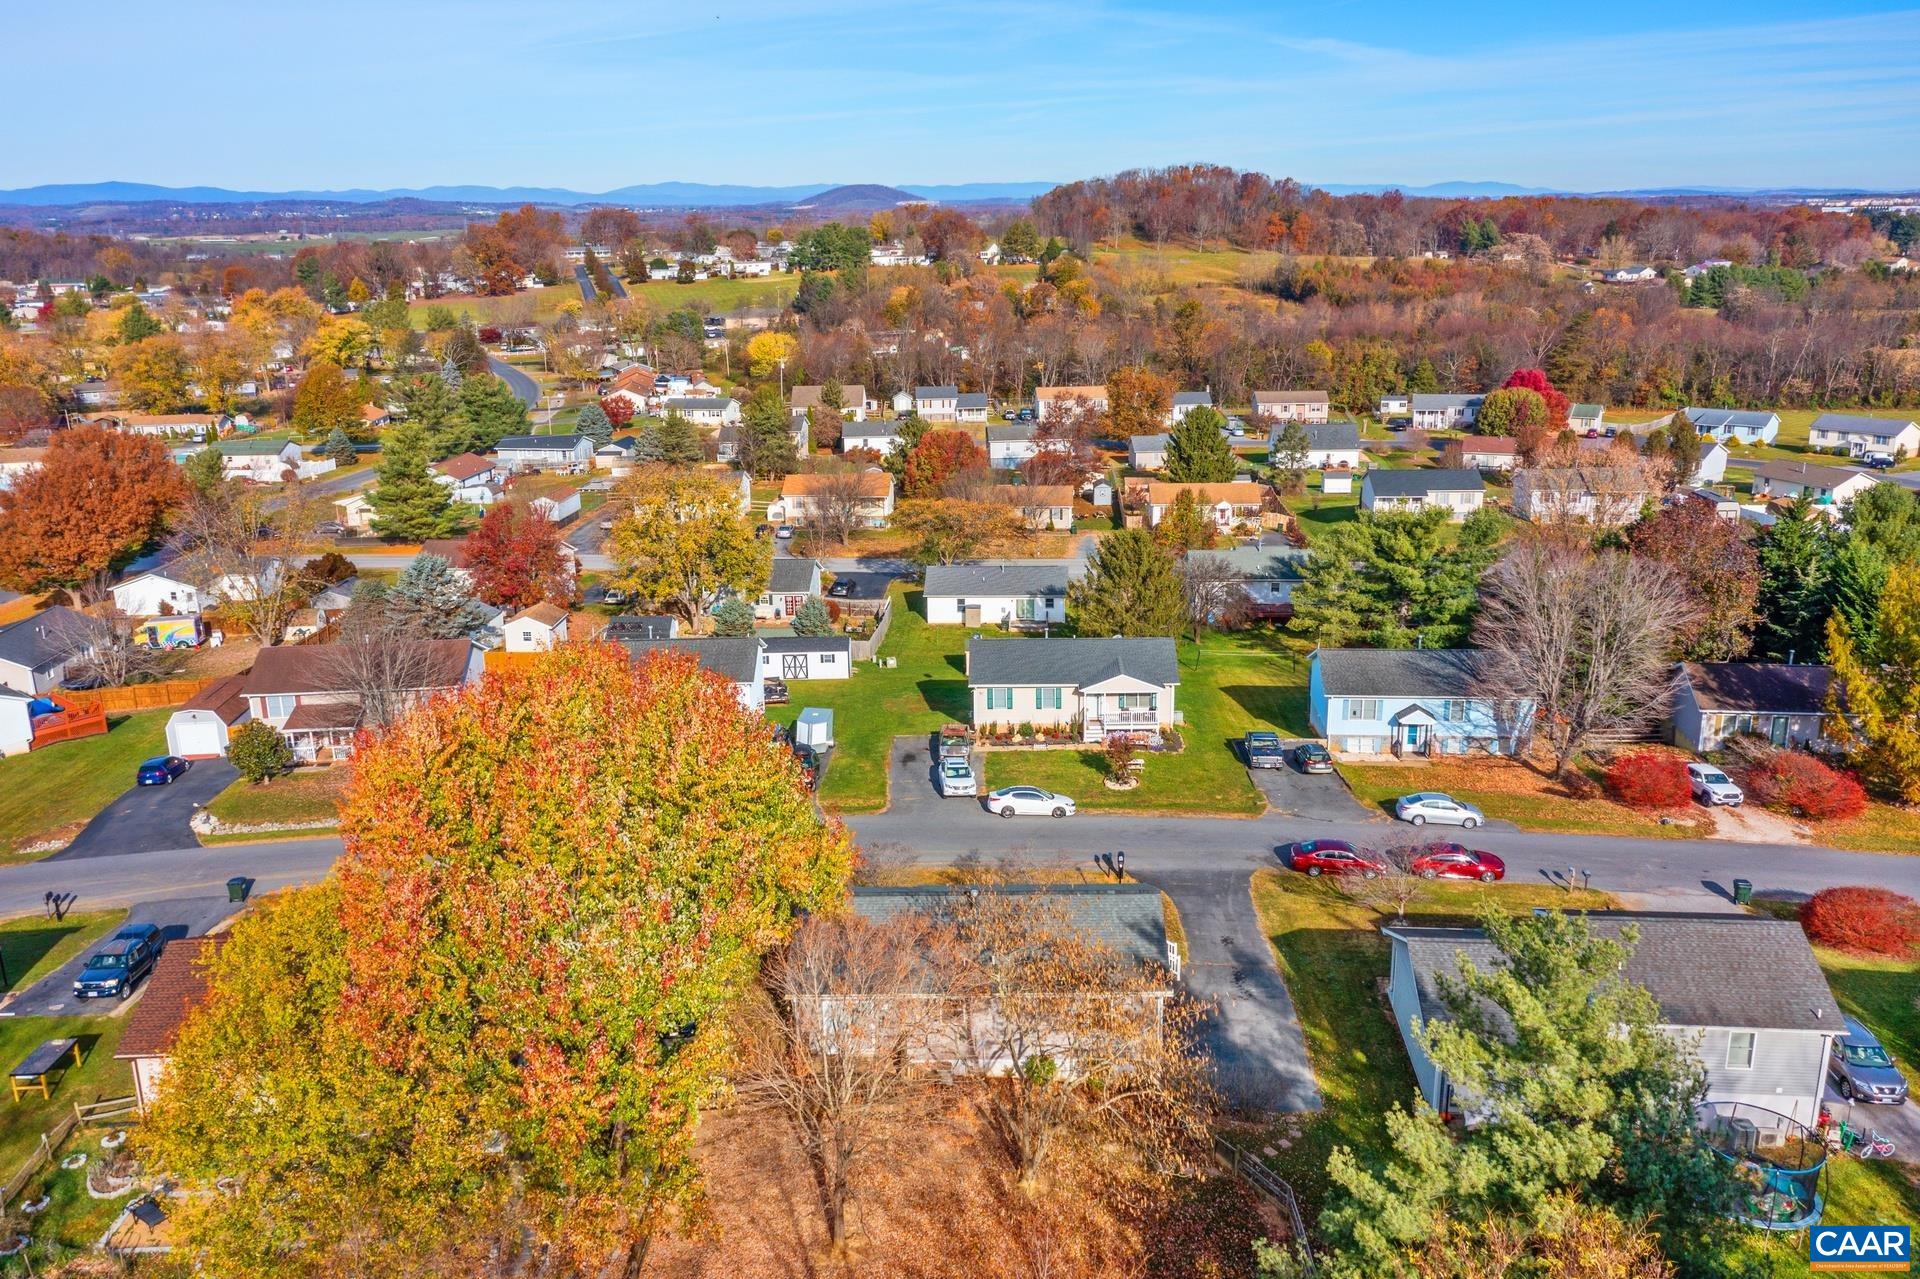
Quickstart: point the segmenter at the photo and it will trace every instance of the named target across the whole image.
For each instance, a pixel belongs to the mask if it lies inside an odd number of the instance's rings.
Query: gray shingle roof
[[[967,648],[969,686],[1000,685],[1054,685],[1084,687],[1123,675],[1162,687],[1179,684],[1175,644],[1171,638],[1002,638],[970,637]]]
[[[1243,546],[1224,550],[1196,550],[1188,553],[1188,559],[1205,559],[1222,561],[1251,581],[1300,581],[1300,565],[1312,554],[1304,548]]]
[[[1031,442],[1036,431],[1033,424],[1013,424],[1011,425],[991,425],[987,427],[986,433],[989,443],[1018,443]]]
[[[1057,912],[1067,926],[1092,936],[1118,953],[1149,964],[1166,965],[1167,935],[1163,904],[1157,889],[1147,884],[1090,884],[996,885],[978,891],[1041,899],[1049,910]],[[887,922],[917,911],[938,918],[964,910],[972,899],[969,887],[943,886],[854,887],[849,895],[853,912],[873,922]]]
[[[86,616],[66,606],[53,606],[36,615],[0,628],[0,659],[31,669],[52,665],[64,660],[72,653],[75,641],[89,623]]]
[[[1166,433],[1137,435],[1130,438],[1130,448],[1135,455],[1144,452],[1165,452],[1172,436]]]
[[[1702,433],[1735,429],[1761,430],[1770,423],[1777,425],[1778,415],[1769,411],[1731,410],[1710,408],[1688,407],[1684,411],[1691,424]]]
[[[1171,402],[1174,407],[1188,406],[1193,407],[1210,406],[1213,400],[1209,391],[1180,391],[1173,394]]]
[[[962,393],[957,396],[957,407],[963,409],[984,409],[989,407],[989,396],[985,393]]]
[[[547,451],[551,450],[574,451],[584,437],[576,434],[563,435],[527,435],[502,437],[497,443],[496,452],[516,450]]]
[[[1810,487],[1837,488],[1841,485],[1862,476],[1879,483],[1878,478],[1870,472],[1854,468],[1826,466],[1794,461],[1771,460],[1761,462],[1752,468],[1754,475],[1770,480]]]
[[[1341,449],[1356,450],[1360,448],[1361,439],[1359,425],[1350,419],[1325,423],[1302,423],[1310,448],[1317,450]]]
[[[1833,670],[1823,665],[1789,665],[1778,663],[1682,662],[1682,672],[1702,710],[1786,713],[1823,713]]]
[[[1626,978],[1646,988],[1660,1006],[1663,1021],[1677,1027],[1726,1027],[1739,1029],[1842,1030],[1841,1015],[1801,928],[1796,922],[1735,915],[1685,915],[1604,911],[1588,915],[1595,936],[1617,937],[1628,924],[1637,928],[1640,936],[1625,967]],[[1456,975],[1461,951],[1482,969],[1498,964],[1499,954],[1480,929],[1411,928],[1390,930],[1394,936],[1405,937],[1424,1016],[1445,1017],[1434,974]]]
[[[1388,469],[1376,468],[1367,472],[1365,483],[1376,496],[1403,497],[1425,496],[1436,492],[1485,491],[1485,483],[1477,469],[1418,468],[1414,469]]]
[[[788,556],[776,556],[773,561],[767,590],[771,593],[808,593],[816,587],[819,566],[815,560]]]
[[[1482,402],[1486,396],[1479,394],[1416,394],[1411,397],[1411,408],[1416,411],[1475,406]]]
[[[760,640],[753,637],[716,637],[658,640],[623,638],[619,639],[634,660],[639,660],[653,653],[686,653],[694,656],[700,667],[736,683],[750,683],[759,679]]]
[[[959,393],[956,386],[947,385],[945,386],[917,386],[915,390],[915,399],[956,399]]]
[[[765,636],[760,639],[767,653],[779,653],[804,652],[811,653],[826,652],[850,654],[852,640],[845,635],[837,636],[811,637],[796,636]]]
[[[1319,667],[1323,692],[1330,696],[1376,697],[1393,696],[1428,697],[1475,697],[1479,677],[1490,662],[1489,654],[1477,649],[1386,649],[1320,648],[1314,655]]]
[[[999,596],[1029,596],[1064,595],[1071,576],[1066,566],[1018,561],[981,561],[930,566],[926,569],[924,594],[928,597]]]
[[[665,401],[666,411],[676,411],[683,414],[716,412],[723,413],[732,402],[729,397],[713,396],[694,396],[690,397],[673,397]]]
[[[612,641],[621,642],[629,640],[664,640],[670,638],[677,627],[677,620],[667,615],[618,615],[609,618],[603,632],[603,638]]]
[[[1888,441],[1914,425],[1912,419],[1870,417],[1831,413],[1823,413],[1812,422],[1810,429],[1840,431],[1865,434]]]

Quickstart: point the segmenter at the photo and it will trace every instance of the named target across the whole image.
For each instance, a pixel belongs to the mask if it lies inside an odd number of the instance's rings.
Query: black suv
[[[74,982],[73,993],[79,999],[106,997],[126,998],[154,967],[162,946],[160,930],[153,923],[124,926],[88,959],[82,972]]]

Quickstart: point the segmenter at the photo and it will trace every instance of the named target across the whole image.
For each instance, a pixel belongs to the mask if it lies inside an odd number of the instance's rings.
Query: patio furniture
[[[23,1094],[36,1091],[45,1099],[51,1096],[46,1076],[63,1064],[63,1059],[71,1052],[75,1068],[82,1064],[81,1050],[77,1038],[66,1037],[44,1041],[9,1073],[13,1099],[16,1103]]]

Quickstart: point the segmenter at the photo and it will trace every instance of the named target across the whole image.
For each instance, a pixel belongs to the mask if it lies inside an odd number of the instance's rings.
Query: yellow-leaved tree
[[[1833,676],[1828,695],[1828,735],[1841,746],[1867,789],[1907,804],[1920,803],[1920,565],[1893,566],[1879,598],[1876,624],[1870,637],[1856,636],[1837,613],[1828,623],[1828,647]]]
[[[727,590],[749,601],[763,590],[771,573],[771,548],[755,535],[743,509],[738,487],[711,473],[656,466],[641,468],[623,482],[614,499],[624,508],[607,540],[606,550],[614,565],[609,584],[625,590],[643,603],[669,612],[697,627]]]

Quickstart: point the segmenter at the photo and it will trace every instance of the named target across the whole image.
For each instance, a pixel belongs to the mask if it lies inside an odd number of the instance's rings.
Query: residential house
[[[1212,408],[1212,398],[1209,391],[1178,391],[1173,394],[1165,422],[1170,429],[1175,426],[1189,413],[1196,408]]]
[[[231,730],[251,717],[249,704],[244,694],[245,674],[237,674],[221,678],[197,692],[170,715],[165,730],[167,753],[189,759],[223,758],[229,743]]]
[[[1042,561],[994,560],[928,566],[924,576],[924,599],[928,624],[961,624],[972,626],[1034,627],[1063,624],[1067,618],[1067,585],[1078,573],[1066,564]]]
[[[1169,434],[1134,435],[1129,441],[1129,463],[1133,469],[1141,471],[1155,471],[1163,469],[1166,463],[1166,453],[1171,438]]]
[[[208,966],[226,939],[226,934],[177,938],[167,943],[150,973],[143,996],[128,1014],[113,1057],[130,1062],[138,1111],[146,1116],[162,1092],[165,1068],[178,1035],[189,1014],[207,999],[209,988]]]
[[[1037,388],[1035,394],[1037,420],[1044,421],[1074,401],[1083,402],[1087,410],[1104,414],[1108,407],[1107,389],[1104,384],[1045,387]]]
[[[1730,449],[1723,443],[1714,440],[1703,448],[1689,483],[1698,486],[1722,482],[1725,478],[1726,468],[1731,456]]]
[[[355,491],[336,499],[332,504],[335,519],[348,533],[365,534],[371,533],[373,522],[379,515],[368,491]]]
[[[1600,527],[1615,528],[1631,523],[1658,497],[1657,487],[1650,483],[1644,468],[1600,465],[1579,465],[1559,468],[1530,467],[1520,469],[1514,474],[1512,500],[1515,515],[1532,522],[1567,521],[1587,523]]]
[[[1412,398],[1409,394],[1396,393],[1381,396],[1378,402],[1376,415],[1382,419],[1411,414]]]
[[[1731,521],[1739,521],[1742,517],[1742,505],[1737,499],[1704,487],[1688,488],[1684,496],[1690,500],[1705,503],[1718,517]]]
[[[391,424],[394,420],[392,412],[384,406],[372,403],[361,405],[360,414],[362,427],[368,429],[379,429]]]
[[[845,635],[813,636],[762,636],[761,679],[799,680],[822,679],[848,679],[852,672],[851,639]]]
[[[1026,528],[1037,531],[1052,530],[1066,531],[1072,529],[1074,493],[1072,485],[1019,485],[1003,484],[992,486],[990,496],[994,502],[1014,507],[1019,512]]]
[[[1428,468],[1408,469],[1385,469],[1376,467],[1367,472],[1361,486],[1360,509],[1370,511],[1417,511],[1435,507],[1447,510],[1452,520],[1459,522],[1485,505],[1485,483],[1477,469]]]
[[[588,436],[575,434],[558,435],[528,435],[503,437],[495,447],[496,468],[503,476],[515,473],[548,470],[571,472],[585,469],[591,466],[595,444]]]
[[[1114,733],[1153,737],[1181,721],[1174,700],[1180,682],[1174,641],[1169,638],[997,638],[974,636],[967,643],[966,668],[974,726],[981,731],[1012,729],[1024,724],[1079,727],[1083,741],[1101,742]]]
[[[1354,470],[1360,467],[1362,456],[1359,424],[1350,420],[1330,422],[1324,421],[1301,423],[1307,442],[1306,466],[1312,469]],[[1289,423],[1275,423],[1269,432],[1269,461],[1276,466],[1280,464],[1278,450],[1280,439]]]
[[[902,441],[897,422],[874,419],[845,425],[842,432],[841,451],[845,453],[863,450],[869,450],[884,457],[890,455],[901,447]]]
[[[690,655],[700,668],[732,684],[743,707],[751,711],[764,709],[764,693],[761,676],[763,641],[755,637],[721,637],[656,639],[630,638],[624,635],[617,638],[636,662],[658,655]]]
[[[842,415],[852,422],[863,422],[867,420],[867,394],[864,386],[860,384],[847,384],[842,387]],[[823,385],[795,385],[790,396],[790,411],[794,414],[804,416],[809,409],[827,407],[822,399]]]
[[[1636,264],[1605,270],[1602,277],[1606,283],[1642,283],[1654,281],[1659,278],[1659,274],[1652,266]]]
[[[1523,745],[1531,713],[1529,702],[1488,697],[1485,686],[1489,660],[1482,651],[1469,649],[1399,650],[1318,648],[1309,661],[1308,720],[1336,754],[1360,756],[1460,756],[1476,751],[1505,755]]]
[[[1511,437],[1469,435],[1457,440],[1460,466],[1485,471],[1511,471],[1517,464],[1518,441]]]
[[[984,424],[989,420],[990,402],[987,393],[961,393],[956,399],[955,421],[965,424]]]
[[[1278,422],[1295,421],[1306,423],[1324,423],[1330,420],[1329,394],[1323,390],[1276,390],[1272,391],[1255,391],[1252,395],[1252,411],[1255,416],[1270,418]]]
[[[1659,1006],[1658,1023],[1704,1070],[1707,1103],[1722,1107],[1742,1104],[1814,1127],[1822,1104],[1832,1040],[1845,1032],[1842,1017],[1804,933],[1796,922],[1731,913],[1696,914],[1608,911],[1585,916],[1594,936],[1623,941],[1626,930],[1634,931],[1622,977],[1646,990]],[[1451,1017],[1441,993],[1443,979],[1458,977],[1463,956],[1482,972],[1497,971],[1505,959],[1479,928],[1394,927],[1383,929],[1391,948],[1388,996],[1421,1093],[1444,1116],[1475,1110],[1475,1099],[1455,1097],[1450,1081],[1420,1045],[1421,1027]]]
[[[132,618],[201,614],[224,601],[253,601],[272,594],[282,583],[285,567],[282,561],[268,557],[252,557],[247,563],[215,566],[203,555],[187,555],[113,585],[110,591],[116,609]]]
[[[599,398],[603,400],[622,400],[631,407],[636,416],[651,412],[660,401],[657,385],[658,376],[654,370],[644,365],[633,365],[618,372],[602,391]]]
[[[44,463],[48,450],[43,447],[20,447],[16,448],[0,448],[0,491],[10,490],[18,478],[37,469]]]
[[[1299,568],[1311,553],[1303,548],[1251,544],[1220,550],[1195,550],[1187,553],[1188,560],[1204,560],[1221,562],[1238,576],[1246,596],[1246,610],[1249,617],[1262,620],[1285,620],[1293,615],[1293,589],[1303,579]]]
[[[482,506],[490,505],[502,495],[505,476],[495,460],[475,453],[465,452],[444,459],[433,466],[432,474],[437,481],[449,487],[453,501]]]
[[[1032,424],[1009,424],[1005,425],[989,425],[986,429],[987,448],[990,467],[998,469],[1015,469],[1038,454],[1038,446],[1035,439],[1036,427]]]
[[[608,618],[600,634],[601,639],[612,642],[664,640],[678,638],[679,620],[669,615],[617,615]]]
[[[624,434],[612,438],[609,443],[596,448],[593,457],[593,466],[596,471],[606,471],[611,478],[624,477],[632,472],[634,465],[634,456],[637,440],[632,434]]]
[[[822,589],[822,576],[819,563],[813,559],[780,555],[773,559],[770,578],[767,587],[756,603],[754,611],[756,619],[770,621],[787,621],[797,614],[808,599],[820,597]]]
[[[45,705],[31,695],[10,688],[0,687],[0,758],[28,753],[32,750],[35,731],[36,707]]]
[[[1875,476],[1863,470],[1816,465],[1804,462],[1766,461],[1753,466],[1752,492],[1758,498],[1793,500],[1805,492],[1820,506],[1838,506],[1850,501],[1881,481]]]
[[[569,638],[569,614],[566,609],[550,602],[542,601],[507,618],[503,627],[504,650],[508,652],[546,652]]]
[[[1686,749],[1702,753],[1719,749],[1730,737],[1746,734],[1762,736],[1780,748],[1823,743],[1832,668],[1822,665],[1794,665],[1781,663],[1683,662],[1679,668],[1670,723],[1673,742]]]
[[[794,473],[783,479],[780,503],[785,522],[803,526],[818,514],[818,504],[842,477],[828,474]],[[892,475],[878,469],[869,469],[856,473],[858,521],[866,527],[885,528],[894,510],[894,488]]]
[[[335,466],[331,459],[326,459],[324,468],[313,469],[317,464],[305,460],[303,447],[295,441],[240,438],[216,441],[210,446],[222,456],[223,478],[271,484],[294,478],[304,478]]]
[[[1474,423],[1485,396],[1478,394],[1416,394],[1411,397],[1412,426],[1419,429],[1462,429]]]
[[[1733,410],[1712,408],[1688,407],[1682,411],[1696,432],[1723,442],[1730,439],[1739,444],[1773,444],[1779,432],[1780,420],[1777,414],[1769,411]]]
[[[106,426],[128,433],[164,437],[180,436],[196,439],[207,439],[232,425],[234,420],[230,415],[189,413],[157,414],[113,411],[87,414],[84,419],[90,424]]]
[[[956,420],[959,394],[957,387],[947,385],[943,386],[916,386],[913,393],[912,408],[920,417],[930,422],[952,422]]]
[[[1604,428],[1605,406],[1594,404],[1572,404],[1569,409],[1568,425],[1570,429],[1582,435],[1592,432],[1601,432]]]
[[[1849,455],[1855,457],[1881,455],[1899,459],[1920,455],[1920,424],[1910,419],[1869,417],[1835,413],[1823,413],[1812,421],[1809,430],[1809,443],[1816,448],[1844,447]]]
[[[717,428],[739,424],[742,415],[739,404],[728,397],[715,395],[697,395],[670,398],[665,401],[665,412],[679,413],[694,425]]]
[[[0,686],[34,697],[57,688],[65,679],[68,665],[83,658],[90,649],[84,638],[91,624],[88,616],[65,606],[57,605],[18,621],[0,627]]]
[[[241,691],[248,701],[251,717],[275,728],[287,740],[296,760],[305,764],[347,758],[365,712],[352,670],[355,660],[351,646],[333,644],[276,645],[260,649]],[[482,671],[482,651],[465,639],[419,641],[411,647],[409,656],[398,664],[399,698],[406,702],[418,701],[476,680]]]
[[[1212,484],[1157,482],[1147,484],[1146,512],[1148,527],[1157,526],[1182,493],[1190,493],[1203,513],[1223,532],[1242,524],[1257,524],[1269,490],[1263,485],[1249,480]]]

